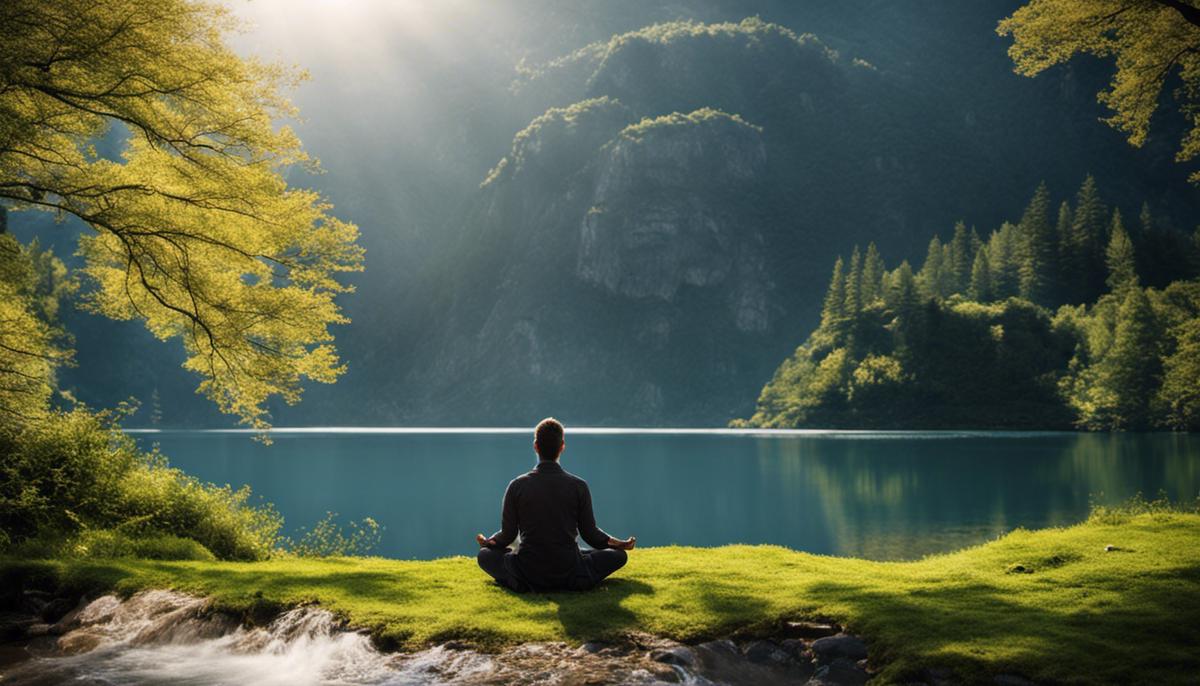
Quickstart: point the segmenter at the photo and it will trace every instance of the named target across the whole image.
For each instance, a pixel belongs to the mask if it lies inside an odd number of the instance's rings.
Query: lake
[[[1087,515],[1090,502],[1115,503],[1140,493],[1191,499],[1200,494],[1200,436],[1181,434],[1103,434],[984,432],[728,431],[569,429],[563,467],[590,482],[598,523],[614,536],[636,535],[643,546],[680,545],[713,546],[731,543],[776,544],[814,553],[885,559],[911,559],[983,542],[1018,527],[1032,528],[1076,523]],[[159,444],[172,464],[204,480],[236,486],[246,484],[281,511],[291,535],[333,510],[345,520],[373,517],[385,528],[377,555],[422,559],[475,553],[474,535],[498,529],[501,497],[508,480],[534,466],[531,429],[276,430],[273,445],[261,445],[245,432],[201,431],[134,432],[143,447]]]

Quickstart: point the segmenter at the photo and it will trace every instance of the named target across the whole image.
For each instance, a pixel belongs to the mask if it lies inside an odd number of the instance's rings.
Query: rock
[[[76,606],[60,618],[51,627],[50,633],[57,635],[61,635],[65,634],[80,624],[85,611],[89,608],[89,603],[87,597],[83,597]],[[100,598],[97,602],[103,601],[106,598],[112,598],[112,603],[118,603],[115,597],[109,596]],[[111,611],[103,618],[106,619],[111,616]]]
[[[780,647],[790,653],[795,659],[804,660],[811,658],[811,654],[806,643],[800,639],[788,638],[779,642]]]
[[[691,649],[685,646],[677,646],[671,648],[652,651],[650,657],[654,661],[666,664],[693,668],[697,665],[695,655]]]
[[[794,654],[772,641],[766,640],[760,640],[752,643],[745,648],[745,658],[751,662],[763,664],[780,664],[789,662],[794,659]]]
[[[32,615],[40,616],[45,608],[52,598],[50,594],[46,592],[37,590],[25,590],[18,601],[16,609],[27,614]]]
[[[1036,686],[1035,683],[1021,676],[1009,674],[1001,674],[994,677],[992,681],[997,686]]]
[[[700,644],[696,646],[696,650],[715,654],[722,657],[741,659],[742,653],[734,642],[728,639],[719,639]]]
[[[16,640],[24,637],[29,627],[36,623],[36,619],[27,615],[19,613],[4,612],[0,614],[0,641],[7,641]]]
[[[586,653],[593,654],[600,652],[609,646],[605,643],[597,641],[590,641],[583,644],[580,648],[580,650]]]
[[[67,598],[55,598],[46,603],[39,614],[42,619],[48,623],[55,623],[76,608],[77,602]]]
[[[840,628],[832,624],[804,621],[787,621],[785,627],[785,632],[790,636],[798,638],[816,639],[834,635],[840,633]]]
[[[868,653],[866,644],[857,637],[844,634],[820,638],[813,642],[811,648],[816,660],[820,664],[829,663],[838,658],[844,658],[853,662],[867,657]]]
[[[43,622],[39,622],[31,625],[26,629],[26,636],[30,638],[49,635],[51,632],[51,625]]]
[[[829,664],[819,667],[813,677],[809,679],[806,686],[863,686],[869,678],[868,674],[854,663],[844,658],[837,658]]]
[[[57,649],[64,655],[73,655],[91,651],[101,644],[104,638],[103,632],[93,627],[85,627],[73,631],[58,638]]]

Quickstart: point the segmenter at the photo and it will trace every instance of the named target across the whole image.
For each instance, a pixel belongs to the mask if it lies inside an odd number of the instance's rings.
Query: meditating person
[[[499,583],[517,592],[591,589],[627,562],[627,552],[636,545],[636,537],[620,540],[612,537],[596,526],[589,487],[584,480],[565,471],[558,462],[565,446],[563,425],[552,417],[539,422],[535,430],[534,450],[540,458],[536,468],[509,482],[503,498],[501,529],[490,537],[475,536],[480,548],[477,558],[479,566]],[[593,550],[581,550],[575,541],[579,535]],[[520,534],[517,552],[506,550]]]

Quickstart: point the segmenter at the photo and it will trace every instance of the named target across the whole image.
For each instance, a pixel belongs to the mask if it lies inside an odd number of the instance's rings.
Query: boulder
[[[829,663],[838,658],[843,658],[852,662],[866,658],[868,654],[867,646],[862,640],[854,636],[842,634],[821,638],[813,642],[811,648],[817,662],[823,664]]]
[[[781,664],[790,662],[795,659],[795,655],[775,642],[767,640],[759,640],[748,645],[745,650],[745,658],[751,662],[762,664]]]
[[[697,662],[694,652],[689,648],[685,646],[676,646],[669,648],[652,651],[650,655],[651,659],[661,663],[685,667],[694,668]]]

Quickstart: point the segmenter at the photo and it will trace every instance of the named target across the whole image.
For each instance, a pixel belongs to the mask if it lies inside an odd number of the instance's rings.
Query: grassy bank
[[[884,667],[883,681],[900,679],[928,666],[949,667],[972,679],[999,673],[1018,673],[1037,680],[1071,683],[1185,683],[1200,671],[1200,514],[1101,515],[1071,528],[1015,532],[985,545],[916,562],[890,563],[809,555],[776,547],[732,546],[714,549],[667,547],[634,551],[628,566],[594,593],[517,596],[486,582],[472,559],[462,557],[420,562],[373,558],[279,559],[261,562],[177,562],[124,559],[104,560],[3,561],[4,576],[46,576],[46,581],[92,590],[167,587],[208,595],[233,608],[316,601],[401,648],[454,639],[491,647],[531,640],[583,641],[637,630],[688,641],[738,632],[769,632],[781,619],[807,617],[836,620],[870,641],[872,662]]]

